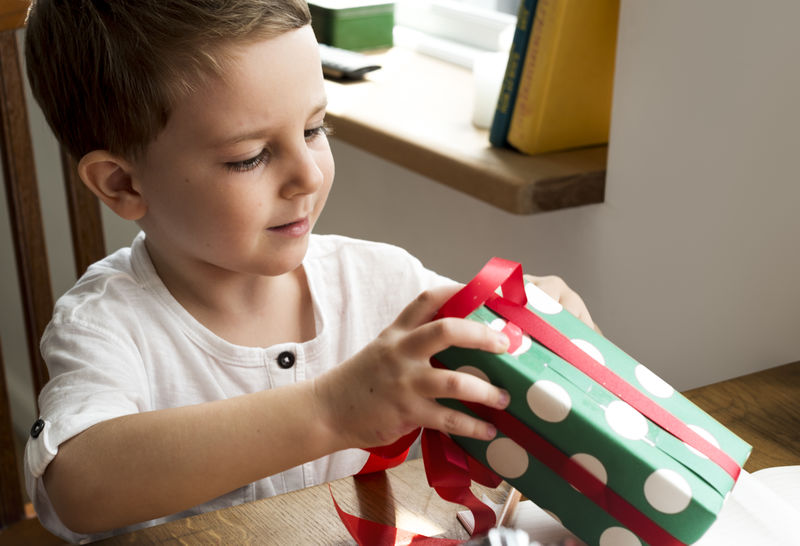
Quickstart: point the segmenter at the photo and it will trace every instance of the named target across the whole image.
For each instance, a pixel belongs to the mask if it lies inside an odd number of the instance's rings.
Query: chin
[[[269,276],[278,276],[290,273],[301,266],[308,249],[308,241],[306,240],[304,244],[292,249],[284,249],[273,254],[275,255],[264,264],[262,274]]]

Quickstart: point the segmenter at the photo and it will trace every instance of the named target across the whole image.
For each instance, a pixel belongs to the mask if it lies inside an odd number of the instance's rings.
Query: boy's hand
[[[460,288],[455,286],[424,292],[405,308],[393,323],[360,352],[338,367],[316,381],[315,390],[319,412],[334,434],[339,434],[346,447],[371,447],[389,444],[418,427],[428,427],[447,433],[482,439],[492,439],[497,433],[493,425],[437,403],[435,398],[450,398],[478,403],[502,410],[508,405],[508,392],[469,374],[431,367],[429,360],[433,355],[451,346],[501,353],[507,349],[509,342],[505,335],[482,324],[464,319],[448,318],[431,321],[440,306]]]
[[[599,333],[601,333],[599,328],[593,321],[586,306],[581,297],[566,284],[560,277],[554,276],[550,276],[538,277],[530,275],[524,275],[525,282],[531,282],[561,304],[564,308]]]

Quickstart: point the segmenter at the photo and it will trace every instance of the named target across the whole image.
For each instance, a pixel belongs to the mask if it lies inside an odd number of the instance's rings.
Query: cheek
[[[321,209],[324,205],[332,186],[335,175],[335,168],[332,156],[329,153],[327,162],[320,164],[320,169],[322,173],[324,182],[320,190],[320,200],[319,208]]]
[[[164,176],[152,180],[149,194],[151,198],[152,212],[159,223],[170,226],[170,229],[179,230],[183,225],[188,230],[194,231],[217,225],[225,218],[236,217],[232,212],[236,206],[233,194],[224,190],[224,185],[214,184],[194,174],[177,174],[173,177]]]
[[[327,139],[324,144],[324,148],[317,153],[317,164],[323,176],[326,192],[330,187],[333,181],[335,174],[335,163]]]

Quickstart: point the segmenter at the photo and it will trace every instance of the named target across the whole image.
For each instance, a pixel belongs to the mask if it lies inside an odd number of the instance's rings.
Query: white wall
[[[800,254],[796,242],[800,233],[800,182],[797,175],[800,120],[800,41],[796,29],[800,6],[795,0],[704,0],[623,0],[606,199],[603,204],[524,217],[510,215],[370,156],[346,144],[336,143],[337,175],[331,200],[318,229],[395,242],[409,249],[431,267],[466,282],[493,254],[521,262],[528,273],[558,273],[583,295],[595,319],[609,338],[681,389],[800,359],[800,288]]]
[[[800,86],[800,41],[794,27],[800,16],[800,4],[794,0],[670,0],[622,0],[620,39],[606,198],[603,204],[529,216],[514,216],[336,141],[337,181],[318,230],[398,243],[416,254],[430,267],[465,282],[493,255],[520,261],[528,273],[558,273],[580,292],[606,335],[681,390],[800,358],[800,337],[795,332],[800,321],[800,252],[796,248],[800,217],[793,212],[800,199],[797,169]],[[14,419],[28,427],[33,417],[21,354],[24,350],[11,292],[15,289],[8,234],[0,231],[0,276],[4,278],[0,327],[12,389],[17,396]],[[42,191],[48,207],[48,240],[61,271],[53,281],[59,294],[74,281],[66,232],[57,213],[64,205],[54,146],[36,110],[37,169],[48,187]],[[128,242],[134,230],[122,222],[107,222],[110,250]]]

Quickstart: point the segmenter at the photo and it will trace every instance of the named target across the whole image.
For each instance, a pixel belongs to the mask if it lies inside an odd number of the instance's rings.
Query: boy
[[[396,247],[310,233],[323,207],[335,173],[324,124],[326,100],[318,53],[305,2],[268,0],[39,0],[32,4],[26,31],[26,57],[31,87],[57,137],[77,159],[81,179],[114,212],[143,229],[131,245],[96,264],[59,301],[40,345],[52,378],[40,395],[40,421],[26,448],[26,482],[41,521],[57,534],[74,541],[97,538],[142,522],[148,524],[292,490],[359,472],[367,457],[360,448],[387,444],[421,425],[476,438],[493,438],[493,426],[437,404],[434,398],[449,397],[505,408],[508,394],[476,377],[430,367],[430,356],[451,345],[501,352],[509,345],[504,335],[471,321],[451,319],[429,322],[437,309],[457,288]],[[578,296],[556,281],[549,291],[579,314],[586,312]]]

